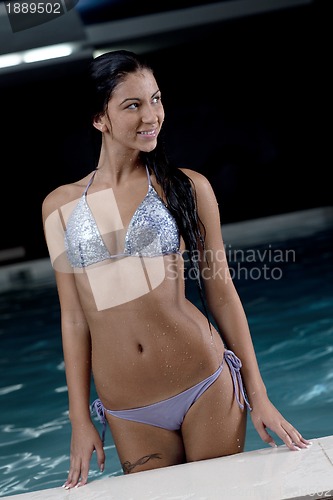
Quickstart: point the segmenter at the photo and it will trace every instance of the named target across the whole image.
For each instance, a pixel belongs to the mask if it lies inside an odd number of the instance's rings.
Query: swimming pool
[[[271,398],[286,418],[295,424],[306,438],[332,435],[333,396],[333,225],[301,237],[294,231],[287,239],[269,238],[252,246],[248,243],[238,246],[225,244],[232,273],[248,317],[261,371]],[[0,387],[1,414],[0,421],[0,496],[4,496],[55,487],[63,484],[68,470],[70,429],[67,412],[67,394],[60,336],[60,322],[57,293],[52,279],[35,280],[23,273],[12,287],[0,293],[1,378]],[[106,439],[106,475],[121,475],[122,471],[109,432]],[[246,451],[265,447],[249,421]],[[90,478],[97,478],[100,474],[93,458]]]

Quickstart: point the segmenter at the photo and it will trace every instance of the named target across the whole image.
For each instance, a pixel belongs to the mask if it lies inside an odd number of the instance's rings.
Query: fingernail
[[[81,482],[77,483],[78,484],[74,487],[76,488],[79,488],[81,486]]]
[[[104,464],[101,464],[100,468],[100,472],[103,472],[104,470]]]
[[[277,448],[277,444],[273,442],[270,442],[269,445],[274,448]]]

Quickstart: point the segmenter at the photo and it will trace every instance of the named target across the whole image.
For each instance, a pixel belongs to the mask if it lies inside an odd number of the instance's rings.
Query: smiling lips
[[[153,129],[155,130],[143,131],[138,132],[139,135],[151,138],[155,138],[157,135],[157,129]]]

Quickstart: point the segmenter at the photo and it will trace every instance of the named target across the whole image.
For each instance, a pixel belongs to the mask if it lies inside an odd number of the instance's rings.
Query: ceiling
[[[73,43],[75,48],[71,55],[12,66],[0,68],[0,84],[6,84],[18,79],[23,80],[36,77],[38,72],[57,67],[75,68],[75,64],[92,57],[96,51],[124,48],[140,53],[154,51],[194,39],[198,40],[205,32],[218,28],[223,21],[310,4],[313,0],[232,0],[203,2],[198,0],[160,0],[156,2],[140,2],[133,0],[61,0],[63,14],[40,17],[32,13],[19,16],[9,15],[5,6],[8,2],[0,1],[0,56],[63,43]]]

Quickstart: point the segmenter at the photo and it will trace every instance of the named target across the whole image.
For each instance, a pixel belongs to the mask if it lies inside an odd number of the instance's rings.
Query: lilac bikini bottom
[[[230,350],[225,350],[222,363],[214,373],[202,381],[188,389],[176,395],[164,400],[145,406],[131,409],[121,410],[110,410],[105,408],[100,399],[96,399],[91,406],[91,413],[95,412],[103,426],[102,440],[104,441],[106,426],[106,421],[105,412],[119,418],[151,425],[174,431],[179,430],[187,412],[194,403],[214,382],[219,376],[223,369],[224,364],[224,360],[228,363],[233,381],[235,396],[239,406],[243,409],[244,405],[240,402],[239,394],[242,394],[245,404],[251,412],[250,405],[246,396],[240,372],[241,362],[239,358]]]

